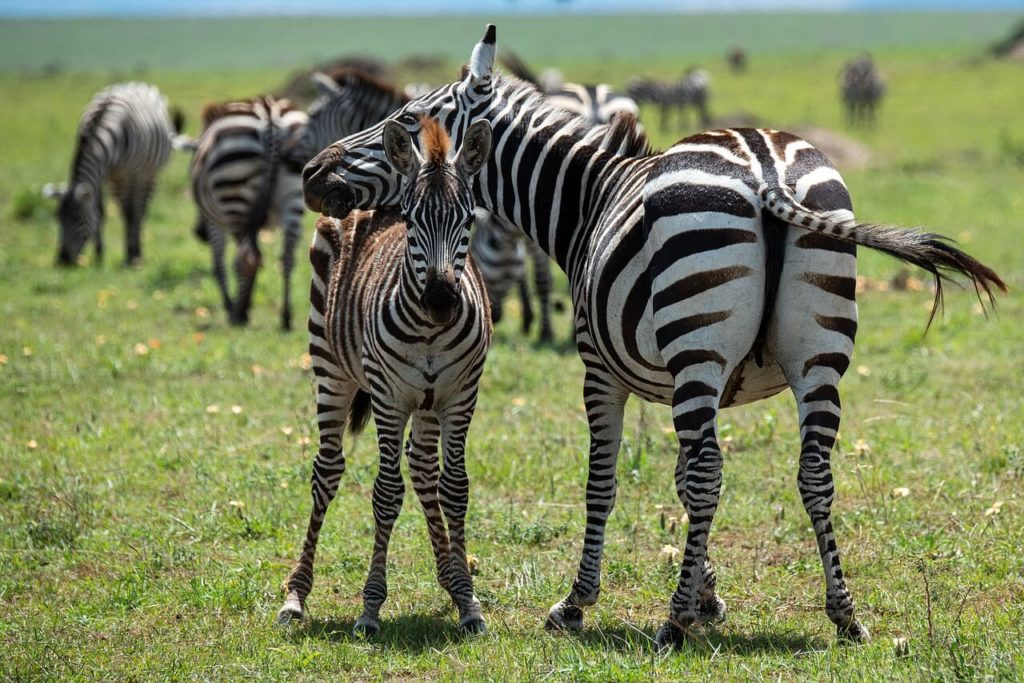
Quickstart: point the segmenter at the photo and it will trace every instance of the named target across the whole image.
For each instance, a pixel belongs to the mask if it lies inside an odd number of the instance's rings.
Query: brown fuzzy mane
[[[268,95],[264,95],[245,99],[218,103],[208,103],[202,108],[201,118],[204,130],[217,120],[231,115],[254,115],[254,106],[261,103],[269,110],[276,104],[282,114],[299,109],[289,99],[278,98]]]
[[[450,148],[451,140],[443,126],[435,118],[423,116],[421,120],[422,129],[420,135],[425,159],[436,166],[441,166],[446,162]]]

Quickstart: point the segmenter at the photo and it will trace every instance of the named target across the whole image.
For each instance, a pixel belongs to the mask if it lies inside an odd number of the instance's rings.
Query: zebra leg
[[[477,397],[478,378],[469,382],[470,389],[454,399],[443,415],[442,434],[444,454],[444,465],[439,484],[441,504],[447,522],[451,547],[449,571],[450,581],[449,591],[459,610],[459,626],[462,632],[472,634],[486,632],[486,625],[481,612],[481,604],[476,596],[466,554],[465,521],[469,498],[469,481],[465,466],[465,444]]]
[[[583,607],[596,604],[600,589],[600,569],[606,523],[615,503],[616,489],[616,465],[622,436],[624,405],[628,396],[607,373],[596,368],[588,368],[584,384],[584,399],[590,431],[590,446],[588,480],[586,490],[587,527],[578,572],[568,596],[551,607],[546,622],[547,629],[582,629]]]
[[[226,268],[224,263],[226,235],[221,228],[200,218],[200,225],[205,225],[211,249],[213,273],[219,289],[225,309],[230,317],[234,306],[229,293]]]
[[[372,406],[377,430],[380,461],[372,497],[375,526],[374,548],[367,580],[363,589],[364,610],[354,625],[353,631],[356,636],[371,637],[379,633],[379,610],[387,596],[386,570],[388,545],[393,527],[402,506],[405,490],[400,467],[401,442],[409,414],[396,411],[387,397],[374,396]]]
[[[867,640],[870,634],[855,617],[853,601],[845,582],[831,519],[831,507],[834,497],[834,486],[829,457],[840,425],[841,406],[837,386],[838,378],[833,370],[824,366],[813,366],[804,381],[794,386],[794,393],[797,398],[801,429],[801,450],[797,483],[802,501],[814,529],[825,576],[826,590],[825,610],[829,618],[836,626],[838,637],[857,642]]]
[[[551,258],[531,240],[527,240],[527,249],[530,254],[533,266],[534,283],[540,309],[540,327],[539,338],[541,342],[550,342],[553,338],[550,308],[550,300],[552,288]],[[529,331],[524,328],[524,332]]]
[[[127,189],[123,193],[120,198],[126,231],[125,260],[126,265],[133,266],[139,265],[142,260],[141,235],[141,228],[153,187],[152,182],[136,181]]]
[[[258,271],[262,264],[262,259],[257,242],[257,235],[253,234],[243,238],[239,243],[236,252],[235,266],[236,274],[239,282],[237,296],[231,310],[230,321],[232,325],[243,326],[248,324],[252,296]]]
[[[673,399],[673,422],[680,444],[679,463],[676,469],[676,488],[684,502],[689,521],[686,544],[677,588],[669,604],[669,618],[656,634],[655,643],[658,650],[666,650],[681,643],[687,628],[701,620],[700,597],[709,593],[703,582],[710,577],[706,563],[708,536],[718,502],[721,484],[722,456],[717,440],[716,423],[722,377],[719,368],[703,373],[698,369],[710,365],[705,362],[687,368],[676,376],[676,390]]]
[[[283,211],[284,217],[283,221],[284,235],[281,258],[283,283],[283,299],[281,313],[281,328],[285,331],[291,330],[292,324],[291,297],[291,276],[295,263],[295,248],[301,233],[301,224],[303,207],[301,194],[297,194]]]
[[[724,621],[727,609],[726,604],[716,593],[717,579],[710,558],[709,553],[705,553],[704,561],[701,566],[702,573],[698,598],[697,621],[701,623],[712,623]],[[685,457],[679,456],[677,460],[675,475],[677,497],[686,509],[686,491],[685,486],[687,461]]]
[[[318,355],[315,369],[317,376],[317,417],[319,429],[319,450],[314,460],[311,480],[312,508],[301,556],[286,581],[286,599],[277,616],[278,623],[287,623],[304,617],[306,599],[312,589],[314,560],[319,535],[328,507],[336,495],[341,477],[346,469],[342,440],[347,414],[358,387],[354,382],[343,381],[329,377],[328,373],[338,375],[337,368]]]
[[[418,412],[414,414],[409,438],[406,444],[406,450],[413,487],[425,515],[429,535],[436,562],[439,583],[446,590],[451,590],[448,567],[449,561],[450,544],[438,496],[439,462],[437,449],[440,432],[437,418],[432,413]]]
[[[528,284],[524,273],[523,277],[518,280],[517,285],[522,313],[521,330],[524,335],[528,335],[533,323],[534,315]]]

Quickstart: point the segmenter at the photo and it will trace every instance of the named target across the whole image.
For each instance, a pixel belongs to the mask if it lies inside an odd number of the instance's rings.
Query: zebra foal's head
[[[452,155],[451,140],[443,127],[435,118],[423,118],[418,136],[422,154],[416,148],[413,138],[403,125],[395,121],[388,121],[383,128],[382,143],[387,159],[401,175],[400,206],[407,225],[407,248],[420,293],[420,303],[434,324],[450,323],[457,310],[459,285],[467,257],[470,230],[474,216],[473,178],[488,160],[491,146],[491,131],[488,121],[479,121],[468,127],[459,150]]]
[[[57,212],[59,227],[59,240],[57,260],[59,265],[75,265],[87,242],[96,235],[104,217],[103,203],[99,188],[95,188],[86,183],[79,182],[58,193],[59,201]]]
[[[306,205],[312,210],[332,217],[343,218],[355,208],[367,209],[395,205],[399,198],[400,174],[384,153],[383,132],[386,125],[399,126],[409,135],[416,135],[424,117],[438,120],[458,146],[462,144],[474,119],[479,117],[487,107],[493,93],[493,69],[495,58],[496,28],[489,24],[483,39],[475,46],[464,78],[412,100],[378,124],[334,143],[315,156],[303,169],[303,186]]]

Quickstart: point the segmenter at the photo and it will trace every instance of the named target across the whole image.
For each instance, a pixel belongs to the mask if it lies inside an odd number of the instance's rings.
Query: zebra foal
[[[286,583],[287,598],[277,617],[282,623],[301,617],[312,585],[314,557],[320,528],[346,466],[341,443],[346,417],[354,432],[362,426],[371,407],[378,435],[379,469],[372,494],[376,532],[370,570],[363,592],[364,610],[354,627],[357,634],[373,635],[379,631],[379,610],[387,596],[386,559],[390,535],[405,497],[400,458],[405,428],[411,417],[411,432],[405,445],[414,490],[424,509],[440,582],[458,607],[462,631],[479,632],[486,630],[466,560],[464,527],[469,485],[464,464],[465,442],[491,337],[490,313],[483,283],[468,254],[469,232],[473,217],[473,179],[490,155],[490,126],[484,121],[467,128],[459,152],[450,160],[450,141],[443,127],[433,119],[424,119],[419,137],[424,156],[418,153],[413,139],[403,126],[393,122],[383,129],[383,150],[402,177],[401,214],[355,212],[343,220],[320,218],[310,255],[314,270],[309,323],[310,347],[316,381],[320,448],[313,465],[312,488],[313,507],[302,554]],[[444,465],[439,473],[438,438],[442,446]]]
[[[97,93],[89,104],[79,123],[76,147],[67,188],[53,192],[59,199],[57,214],[60,228],[57,262],[62,265],[73,265],[90,239],[94,240],[97,263],[102,260],[104,249],[102,228],[105,217],[102,184],[108,180],[122,211],[125,227],[125,263],[133,266],[142,260],[141,228],[159,173],[169,160],[181,123],[180,115],[173,121],[168,111],[166,99],[155,86],[139,82],[130,82],[111,86]]]

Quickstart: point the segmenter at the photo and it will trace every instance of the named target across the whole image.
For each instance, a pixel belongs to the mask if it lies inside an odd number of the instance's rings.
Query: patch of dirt
[[[804,138],[824,153],[840,171],[864,169],[870,165],[872,155],[870,149],[861,143],[829,129],[814,127],[783,127],[782,129]]]

